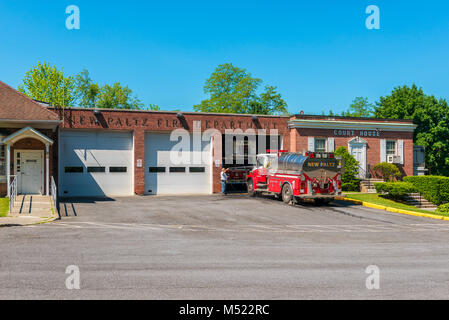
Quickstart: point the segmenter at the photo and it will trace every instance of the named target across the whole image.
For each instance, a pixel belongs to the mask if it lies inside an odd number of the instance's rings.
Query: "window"
[[[5,176],[6,174],[6,160],[5,149],[5,145],[0,145],[0,176]]]
[[[396,155],[396,141],[386,141],[386,152],[387,156],[390,155]]]
[[[87,172],[92,173],[104,173],[106,172],[105,167],[88,167],[87,170]]]
[[[83,167],[65,167],[65,173],[83,173]]]
[[[190,167],[189,170],[190,173],[205,173],[206,171],[205,167]]]
[[[21,171],[21,153],[19,152],[18,151],[17,156],[16,163],[17,173],[20,173]]]
[[[109,170],[110,173],[126,173],[127,171],[127,167],[110,167]]]
[[[170,173],[184,173],[186,172],[186,168],[184,167],[170,167]]]
[[[166,172],[166,168],[164,167],[150,167],[149,170],[150,173],[164,173]]]
[[[326,152],[326,139],[322,138],[316,138],[315,141],[315,152]]]

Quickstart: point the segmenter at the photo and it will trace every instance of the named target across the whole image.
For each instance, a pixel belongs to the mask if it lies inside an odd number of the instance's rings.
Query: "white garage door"
[[[192,137],[190,143],[190,150],[184,151],[183,156],[190,159],[190,163],[173,164],[170,158],[170,152],[174,146],[179,143],[176,141],[170,141],[170,134],[158,134],[153,133],[145,135],[145,165],[146,169],[145,180],[146,194],[209,194],[212,192],[211,187],[211,163],[210,142],[201,142],[201,151],[193,151]],[[194,163],[195,158],[206,159],[206,161]]]
[[[60,132],[59,171],[59,195],[64,196],[127,196],[133,194],[133,140],[131,132],[69,131],[65,130]]]

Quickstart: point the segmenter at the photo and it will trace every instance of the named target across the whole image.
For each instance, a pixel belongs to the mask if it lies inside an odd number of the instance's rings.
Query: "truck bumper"
[[[339,195],[334,194],[336,195],[303,195],[295,196],[296,198],[305,199],[333,199]]]

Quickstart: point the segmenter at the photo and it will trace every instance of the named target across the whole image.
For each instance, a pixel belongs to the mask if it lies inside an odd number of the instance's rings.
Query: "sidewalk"
[[[51,197],[45,196],[26,195],[22,195],[17,197],[12,210],[7,217],[0,217],[0,227],[24,226],[44,223],[56,220],[57,216],[52,208]]]
[[[336,200],[339,200],[353,203],[354,204],[360,205],[371,208],[388,211],[389,212],[398,213],[408,215],[421,217],[434,219],[441,220],[449,221],[449,216],[445,216],[441,215],[433,214],[429,212],[429,214],[425,213],[421,213],[413,211],[401,209],[399,209],[391,207],[358,200],[348,198],[343,194],[342,196],[336,197]]]
[[[5,227],[23,226],[32,225],[50,222],[56,220],[57,217],[45,217],[29,216],[25,216],[23,217],[0,217],[0,228]]]

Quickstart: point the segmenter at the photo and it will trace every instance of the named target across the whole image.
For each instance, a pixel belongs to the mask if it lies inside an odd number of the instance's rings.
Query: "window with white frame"
[[[326,139],[322,138],[315,138],[315,152],[326,152]]]
[[[386,143],[386,155],[396,155],[397,152],[395,151],[397,150],[396,145],[396,141],[391,140],[387,140]]]
[[[5,176],[6,174],[6,152],[5,145],[0,145],[0,176]]]

